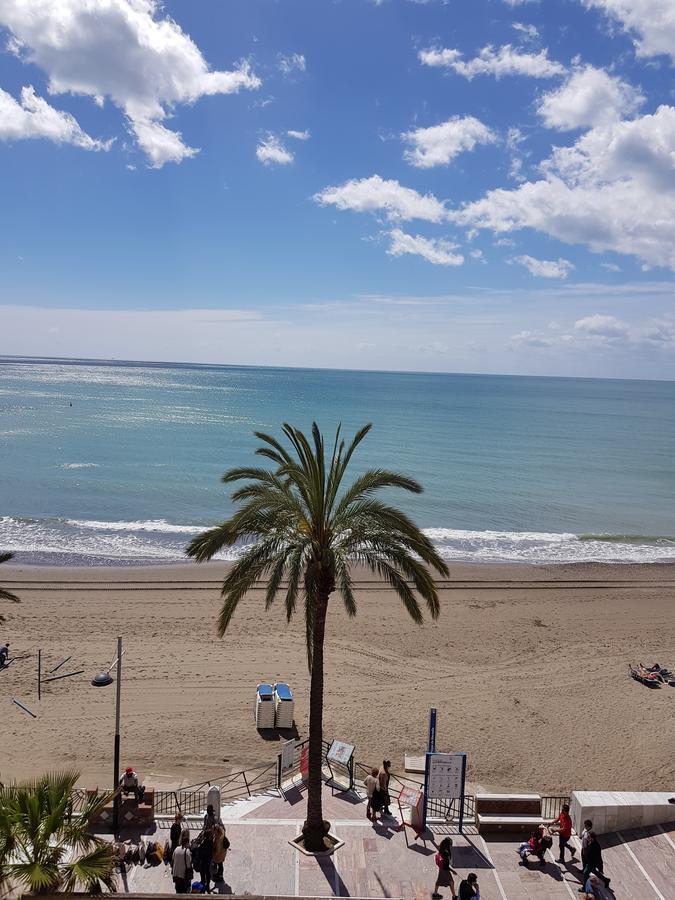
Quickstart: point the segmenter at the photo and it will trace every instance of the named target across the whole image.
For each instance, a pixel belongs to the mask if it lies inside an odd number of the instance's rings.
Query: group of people
[[[545,852],[553,845],[553,835],[557,834],[559,841],[558,863],[565,863],[565,850],[569,850],[572,862],[576,861],[576,850],[570,842],[572,831],[572,822],[569,812],[569,805],[565,804],[557,818],[547,825],[543,823],[533,830],[528,840],[524,842],[517,848],[522,864],[526,866],[529,855],[538,857],[541,864],[545,864]],[[592,820],[585,820],[581,838],[582,883],[579,892],[594,900],[601,897],[600,884],[604,884],[605,888],[609,888],[610,879],[604,875],[604,867],[601,847],[596,835],[592,828]]]
[[[170,865],[176,893],[212,893],[212,883],[222,883],[224,862],[230,845],[223,822],[210,803],[203,821],[203,827],[196,839],[190,841],[190,831],[181,813],[177,813],[170,831],[170,844],[166,861]],[[199,881],[193,881],[194,873],[199,873]]]
[[[373,822],[377,821],[377,813],[387,816],[391,815],[390,805],[391,801],[389,790],[391,776],[390,772],[391,760],[383,760],[381,768],[373,767],[364,780],[364,784],[367,794],[367,804],[366,815],[369,820]]]

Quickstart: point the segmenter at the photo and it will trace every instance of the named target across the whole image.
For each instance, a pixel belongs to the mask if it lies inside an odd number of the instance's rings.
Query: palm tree
[[[103,887],[115,891],[114,867],[115,863],[112,844],[90,834],[90,821],[112,800],[112,792],[88,797],[79,813],[72,815],[72,794],[79,775],[76,771],[44,775],[32,781],[3,787],[0,791],[0,885],[15,886],[33,893],[73,892],[78,886],[90,893],[100,893]]]
[[[14,602],[20,602],[18,597],[12,593],[0,587],[0,600],[8,600]],[[8,561],[13,558],[13,553],[0,553],[0,564]],[[1,625],[6,619],[0,614],[0,623]]]
[[[246,550],[223,581],[222,594],[224,601],[218,620],[218,635],[223,636],[240,601],[257,582],[267,578],[265,609],[270,607],[278,593],[284,591],[287,620],[291,619],[300,598],[304,603],[307,653],[310,676],[309,760],[307,817],[303,829],[306,849],[313,851],[325,850],[324,837],[330,825],[322,819],[322,802],[324,639],[329,596],[338,589],[349,617],[357,613],[350,563],[361,563],[390,583],[416,624],[424,619],[415,593],[424,600],[433,619],[440,613],[436,586],[428,566],[445,576],[449,572],[430,542],[404,513],[372,496],[381,489],[395,487],[419,494],[423,489],[416,480],[382,469],[370,469],[345,488],[343,478],[356,448],[370,431],[370,424],[360,429],[347,449],[338,429],[328,460],[319,426],[313,423],[311,443],[302,431],[285,423],[282,430],[290,449],[273,437],[261,432],[254,433],[262,443],[255,453],[272,461],[275,468],[242,467],[229,470],[221,479],[227,484],[247,481],[232,494],[232,501],[241,505],[230,519],[194,538],[185,552],[198,561],[210,560],[222,548],[244,543]]]

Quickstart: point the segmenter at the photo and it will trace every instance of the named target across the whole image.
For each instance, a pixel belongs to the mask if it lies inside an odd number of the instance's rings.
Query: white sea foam
[[[106,521],[82,519],[32,519],[0,516],[0,547],[4,550],[24,554],[35,559],[57,562],[74,560],[108,562],[178,561],[184,558],[184,551],[190,537],[204,530],[208,525],[175,524],[163,519],[128,521]],[[675,561],[675,539],[633,538],[622,540],[620,536],[590,535],[578,536],[572,533],[532,532],[431,528],[424,530],[443,558],[449,561],[488,562],[555,563],[605,562],[640,563]],[[217,559],[232,560],[240,556],[242,548],[235,546],[218,555]]]
[[[204,525],[189,525],[173,524],[164,519],[132,521],[105,521],[89,520],[67,519],[64,524],[76,527],[98,531],[129,532],[151,532],[171,534],[194,534],[199,533],[210,526]]]
[[[85,462],[83,463],[64,463],[59,465],[58,468],[69,469],[79,469],[98,468],[100,465],[92,462]]]
[[[665,538],[659,541],[647,538],[642,542],[638,539],[609,539],[603,535],[581,537],[572,533],[497,531],[472,531],[455,529],[433,528],[424,530],[436,547],[440,555],[447,560],[483,562],[566,563],[593,562],[651,563],[675,560],[675,541]]]

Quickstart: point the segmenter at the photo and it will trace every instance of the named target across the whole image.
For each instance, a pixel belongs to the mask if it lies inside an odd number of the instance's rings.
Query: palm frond
[[[17,603],[20,603],[20,598],[13,593],[0,587],[0,600],[4,600]],[[10,561],[14,556],[14,554],[10,552],[2,552],[0,555],[0,564]],[[4,622],[4,618],[0,616],[0,622]]]

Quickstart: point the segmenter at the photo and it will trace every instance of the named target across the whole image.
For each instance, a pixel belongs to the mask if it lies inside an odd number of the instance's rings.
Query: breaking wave
[[[24,518],[0,516],[0,549],[16,553],[18,561],[57,564],[135,564],[183,561],[185,548],[191,537],[213,524],[174,524],[163,518],[131,521],[105,521],[84,519]],[[675,561],[675,537],[569,533],[428,528],[425,532],[445,559],[451,561],[509,563],[651,563]],[[218,557],[222,559],[236,559],[242,550],[234,547]]]

